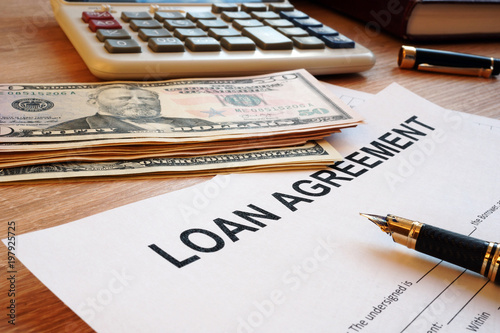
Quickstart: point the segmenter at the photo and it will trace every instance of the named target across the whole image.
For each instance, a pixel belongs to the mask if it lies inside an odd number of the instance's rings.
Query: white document
[[[322,83],[325,87],[338,97],[345,103],[351,107],[355,108],[361,105],[373,97],[373,94],[368,93],[355,90],[335,85],[324,82]]]
[[[500,328],[500,288],[479,275],[408,249],[396,243],[359,213],[385,214],[390,213],[487,240],[500,241],[500,176],[498,172],[500,137],[497,131],[480,129],[460,113],[447,111],[396,85],[392,85],[356,109],[367,119],[364,124],[328,138],[346,159],[328,170],[219,176],[196,186],[131,204],[64,225],[19,236],[18,258],[58,297],[98,332],[363,332],[498,332]]]

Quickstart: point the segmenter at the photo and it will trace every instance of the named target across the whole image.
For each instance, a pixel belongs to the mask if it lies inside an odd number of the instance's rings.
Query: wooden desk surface
[[[364,25],[306,1],[291,1],[300,9],[372,50],[378,59],[374,68],[364,73],[321,77],[319,79],[338,85],[375,94],[391,83],[396,82],[442,107],[500,119],[500,100],[498,79],[492,79],[424,73],[399,69],[396,64],[396,57],[402,41],[381,33],[366,32]],[[198,177],[163,180],[137,180],[101,181],[62,183],[55,180],[50,184],[0,186],[0,235],[2,239],[7,237],[7,222],[16,221],[16,235],[59,225],[132,202],[179,189],[204,181],[209,178]],[[1,1],[0,6],[0,25],[2,33],[2,41],[0,45],[1,83],[53,83],[94,82],[99,80],[91,74],[54,19],[48,0],[24,0],[20,1]],[[20,262],[16,261],[16,326],[9,325],[7,315],[9,283],[5,278],[7,270],[7,252],[5,246],[0,246],[0,332],[93,332],[88,326],[30,273]],[[485,55],[500,58],[500,42],[479,42],[478,43],[419,45],[453,51]]]

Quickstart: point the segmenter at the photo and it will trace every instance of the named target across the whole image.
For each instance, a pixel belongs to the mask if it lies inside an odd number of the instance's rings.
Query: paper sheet
[[[396,85],[392,85],[357,108],[367,123],[328,138],[346,159],[332,170],[220,176],[196,186],[131,204],[61,226],[19,236],[18,258],[52,291],[98,332],[470,332],[497,332],[500,328],[500,288],[478,275],[413,251],[395,243],[358,213],[394,214],[491,241],[500,241],[500,177],[498,172],[500,136],[497,131],[480,129],[459,113],[444,110]]]

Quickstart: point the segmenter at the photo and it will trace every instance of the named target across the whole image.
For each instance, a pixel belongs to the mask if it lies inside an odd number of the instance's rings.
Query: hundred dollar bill
[[[151,158],[135,160],[101,162],[97,163],[72,162],[48,164],[0,169],[0,183],[81,177],[98,177],[158,175],[165,177],[170,176],[176,177],[190,175],[209,175],[222,172],[249,172],[254,171],[292,169],[319,167],[331,164],[342,159],[341,155],[325,140],[320,140],[307,143],[299,146],[284,148],[275,148],[223,154],[217,154],[187,157],[177,157]]]
[[[129,138],[170,138],[176,142],[193,141],[197,138],[210,137],[220,141],[234,136],[249,138],[262,136],[322,130],[326,131],[356,125],[362,119],[339,99],[326,90],[314,77],[304,70],[291,71],[257,76],[232,78],[174,80],[148,83],[122,82],[77,84],[22,84],[0,85],[0,136],[3,142],[58,142]]]

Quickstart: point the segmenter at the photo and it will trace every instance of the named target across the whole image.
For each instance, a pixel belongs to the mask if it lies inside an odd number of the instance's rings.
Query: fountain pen
[[[379,226],[381,230],[392,236],[393,240],[397,243],[407,246],[409,248],[448,262],[478,273],[486,277],[491,281],[500,285],[500,274],[498,274],[500,263],[500,244],[495,242],[489,242],[460,234],[426,224],[392,215],[384,216],[360,213],[360,214]]]

